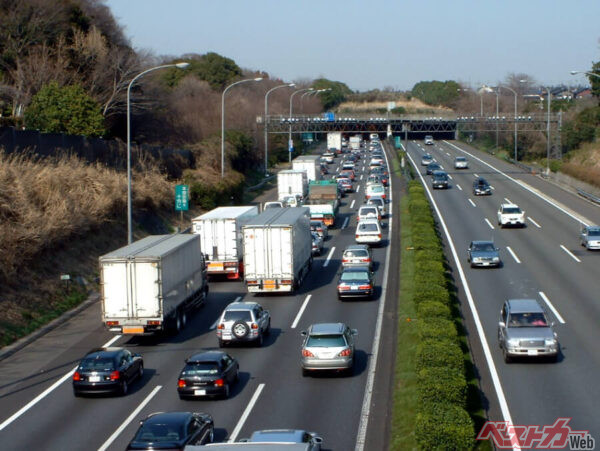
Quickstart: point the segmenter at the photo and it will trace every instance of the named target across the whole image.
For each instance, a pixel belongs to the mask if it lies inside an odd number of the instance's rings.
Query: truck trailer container
[[[322,179],[321,178],[320,163],[320,156],[314,155],[303,155],[295,158],[292,162],[292,170],[302,170],[306,171],[307,177],[308,182]]]
[[[362,136],[360,135],[355,135],[350,137],[349,142],[349,146],[351,150],[360,150],[361,145],[362,141]]]
[[[305,204],[309,207],[311,219],[323,221],[328,227],[334,227],[339,205],[339,198],[340,194],[337,182],[334,180],[322,180],[309,183],[309,195]]]
[[[102,321],[111,332],[122,334],[147,335],[163,332],[177,333],[184,327],[189,313],[205,301],[208,293],[208,288],[204,258],[200,250],[200,236],[193,234],[177,234],[150,236],[99,257],[101,286]]]
[[[342,133],[340,132],[331,132],[327,134],[327,149],[331,150],[335,152],[341,151],[342,147]]]
[[[231,206],[229,207],[219,207],[193,219],[192,224],[192,232],[200,236],[200,250],[205,255],[208,275],[215,275],[224,274],[230,279],[239,279],[243,273],[243,251],[241,226],[253,217],[258,215],[258,206]]]
[[[306,276],[312,264],[312,238],[310,230],[310,221],[308,207],[290,208],[267,210],[255,217],[243,227],[245,281],[248,291],[253,293],[284,292],[293,292],[299,287]]]
[[[307,174],[305,170],[283,170],[278,172],[277,176],[278,188],[278,199],[281,201],[288,197],[298,195],[303,199],[306,197],[308,184],[307,178]]]

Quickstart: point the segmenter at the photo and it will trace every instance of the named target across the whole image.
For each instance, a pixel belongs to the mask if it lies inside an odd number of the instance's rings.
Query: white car
[[[380,222],[376,219],[366,219],[368,220],[363,220],[358,223],[355,233],[355,241],[360,244],[377,245],[381,243],[382,239],[382,232]]]
[[[381,219],[381,215],[377,206],[373,205],[369,206],[370,205],[364,205],[359,208],[357,216],[357,221],[359,222],[363,220],[371,219],[375,219],[379,220]]]
[[[521,210],[516,204],[508,203],[502,203],[498,211],[498,225],[502,227],[510,225],[519,226],[525,227],[525,211]]]
[[[454,161],[454,168],[457,169],[467,169],[468,167],[468,162],[466,158],[462,156],[457,156]]]
[[[381,184],[371,184],[366,187],[365,194],[367,200],[371,198],[372,197],[380,197],[384,199],[386,198],[385,187]]]
[[[355,164],[354,162],[350,160],[347,160],[342,163],[342,170],[349,169],[354,170],[355,168]]]
[[[379,210],[381,216],[384,217],[385,215],[385,200],[382,198],[377,196],[373,196],[367,201],[367,205],[376,205]]]
[[[600,226],[586,226],[581,229],[580,239],[581,245],[585,247],[589,250],[596,249],[600,249]]]
[[[434,143],[434,141],[433,136],[430,135],[426,135],[424,139],[424,143],[427,145],[433,145]]]

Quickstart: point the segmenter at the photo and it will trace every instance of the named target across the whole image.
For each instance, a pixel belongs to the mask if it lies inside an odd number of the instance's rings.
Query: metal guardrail
[[[578,188],[577,189],[577,194],[595,203],[600,204],[600,197],[597,196],[587,192]]]
[[[268,177],[267,177],[262,181],[258,184],[251,187],[245,188],[246,191],[252,191],[258,189],[259,189],[266,183],[276,177],[276,175],[272,175]]]

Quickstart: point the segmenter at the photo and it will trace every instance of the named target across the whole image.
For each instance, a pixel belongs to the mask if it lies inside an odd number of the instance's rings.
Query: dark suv
[[[117,393],[123,395],[127,394],[129,384],[137,378],[141,379],[143,375],[143,360],[141,355],[132,353],[127,349],[115,347],[101,348],[90,351],[80,362],[72,377],[74,395],[79,396],[83,394]]]
[[[476,195],[491,195],[492,191],[490,185],[484,178],[480,177],[473,182],[473,194]]]

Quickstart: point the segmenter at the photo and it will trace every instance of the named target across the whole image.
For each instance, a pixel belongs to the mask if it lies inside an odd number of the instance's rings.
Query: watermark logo
[[[581,450],[595,450],[595,440],[587,430],[573,430],[568,424],[571,418],[559,418],[551,425],[540,426],[536,425],[512,425],[505,421],[487,421],[477,436],[476,440],[492,440],[497,449],[536,449],[541,450],[560,449]]]

